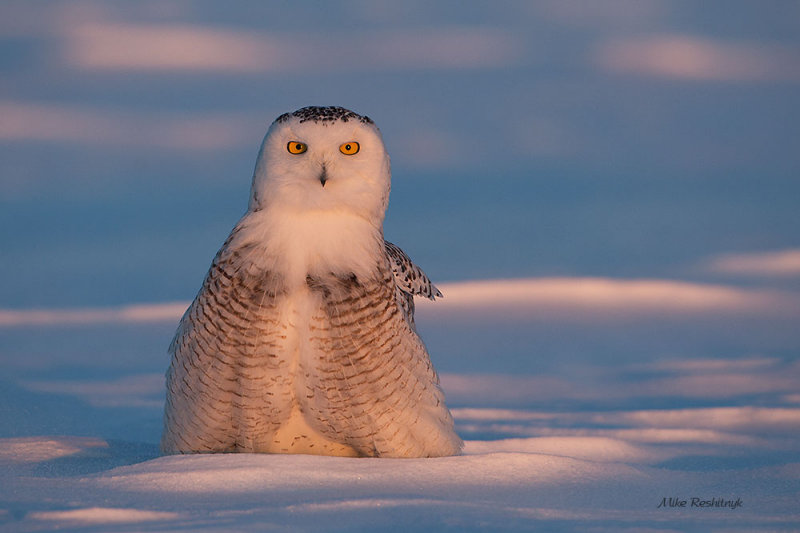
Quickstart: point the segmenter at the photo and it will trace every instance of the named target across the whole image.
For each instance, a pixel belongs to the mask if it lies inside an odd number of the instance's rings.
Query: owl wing
[[[178,453],[250,450],[258,448],[258,440],[274,432],[291,409],[292,393],[285,358],[281,358],[281,341],[285,336],[278,318],[277,303],[282,294],[281,280],[259,267],[254,259],[254,246],[240,243],[238,225],[233,231],[214,259],[200,291],[182,319],[169,349],[172,361],[167,373],[167,391],[162,448],[165,453]]]
[[[364,456],[413,457],[454,455],[460,451],[462,443],[454,431],[452,418],[445,404],[438,378],[424,344],[405,317],[396,299],[396,279],[392,272],[389,257],[384,257],[373,276],[361,279],[354,275],[344,276],[309,277],[307,283],[320,302],[311,318],[310,339],[312,359],[306,362],[305,382],[305,408],[309,422],[324,436],[350,446]]]
[[[385,250],[388,258],[396,287],[396,298],[403,311],[405,317],[413,329],[415,329],[414,314],[415,309],[413,297],[418,295],[433,300],[437,297],[444,297],[441,293],[422,270],[419,266],[415,265],[404,251],[389,241],[384,241]]]

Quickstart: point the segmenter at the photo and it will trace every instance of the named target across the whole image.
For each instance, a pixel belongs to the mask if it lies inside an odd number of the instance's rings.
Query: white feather
[[[264,139],[254,171],[249,208],[219,252],[197,298],[183,318],[170,350],[174,354],[168,377],[163,449],[168,452],[244,451],[340,455],[431,456],[457,454],[461,445],[424,345],[415,332],[407,301],[413,293],[436,289],[398,248],[392,257],[407,264],[417,279],[395,282],[383,238],[382,226],[390,188],[390,166],[380,133],[371,121],[340,108],[308,108],[276,119]],[[360,148],[353,156],[341,152],[341,144],[358,143]],[[308,147],[297,155],[286,149],[291,141]]]

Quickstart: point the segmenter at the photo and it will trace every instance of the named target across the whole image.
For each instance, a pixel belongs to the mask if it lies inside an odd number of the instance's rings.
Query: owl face
[[[330,107],[307,107],[281,116],[273,122],[262,144],[253,178],[250,211],[285,209],[295,211],[346,211],[374,222],[382,222],[387,203],[390,186],[389,160],[379,131],[370,119],[342,108]]]

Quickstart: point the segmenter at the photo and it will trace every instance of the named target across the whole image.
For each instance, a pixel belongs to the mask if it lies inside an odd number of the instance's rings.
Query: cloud
[[[758,253],[734,254],[724,255],[714,258],[706,262],[705,267],[708,271],[725,274],[771,277],[795,277],[800,276],[800,249],[789,249],[787,250]]]
[[[515,62],[524,55],[524,47],[505,32],[484,28],[457,27],[415,30],[330,34],[267,34],[193,25],[92,23],[76,24],[66,32],[65,59],[68,64],[83,69],[98,70],[269,73],[281,72],[308,73],[335,71],[480,68],[503,66]]]
[[[659,35],[634,39],[606,41],[600,44],[594,55],[595,64],[605,70],[633,73],[659,77],[705,81],[800,81],[800,64],[796,59],[800,51],[774,45],[734,42],[724,42],[684,35]]]
[[[257,126],[248,127],[255,119],[242,115],[224,114],[184,115],[167,115],[160,113],[107,111],[58,105],[15,101],[0,101],[0,141],[49,141],[175,149],[192,151],[225,148],[254,143],[251,133]]]

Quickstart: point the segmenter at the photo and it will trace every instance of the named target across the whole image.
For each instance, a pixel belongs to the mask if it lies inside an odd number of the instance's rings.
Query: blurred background
[[[798,371],[800,259],[800,2],[642,0],[461,2],[393,1],[287,2],[4,0],[0,7],[0,346],[14,394],[62,394],[89,389],[69,379],[124,379],[111,388],[139,390],[135,375],[158,376],[167,367],[166,349],[180,313],[143,324],[103,323],[104,308],[192,300],[218,247],[246,208],[255,157],[264,133],[276,115],[308,105],[340,105],[371,117],[381,129],[393,163],[393,190],[384,231],[439,283],[494,279],[609,278],[632,290],[632,280],[655,279],[687,284],[676,306],[658,309],[659,292],[645,308],[623,295],[609,316],[607,305],[552,315],[505,311],[460,318],[423,309],[419,325],[439,369],[445,373],[533,374],[544,370],[578,379],[580,363],[593,365],[585,380],[605,384],[591,401],[610,397],[608,376],[596,368],[668,360],[737,360],[743,376],[766,368],[774,378]],[[44,327],[29,310],[100,309],[100,319],[52,320]],[[710,396],[706,386],[696,387],[692,402],[724,402],[733,379]],[[766,389],[751,384],[738,390],[744,403]],[[731,297],[708,304],[709,286]],[[651,370],[637,366],[626,379],[630,383]],[[151,395],[160,395],[161,383],[153,378]],[[779,397],[797,384],[781,382]],[[530,395],[522,404],[548,399]]]
[[[242,2],[232,6],[212,1],[69,1],[4,1],[0,11],[0,236],[2,240],[0,302],[11,308],[90,306],[188,299],[194,294],[217,248],[245,209],[256,153],[267,127],[278,114],[307,105],[341,105],[372,117],[381,129],[392,158],[394,181],[385,235],[401,244],[436,280],[564,275],[708,278],[704,262],[720,254],[761,252],[800,247],[800,2],[780,1],[766,5],[745,1],[691,2],[652,0],[473,2]]]

